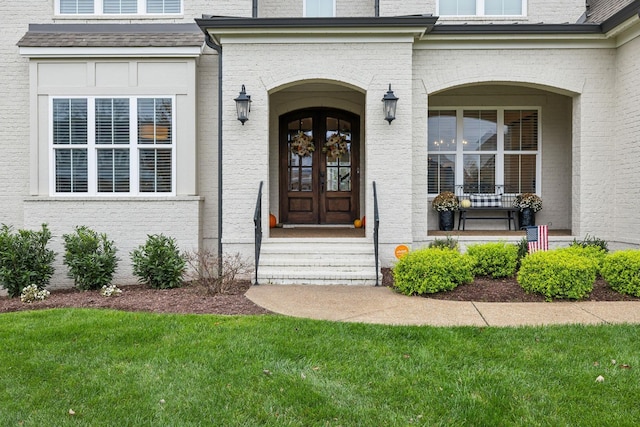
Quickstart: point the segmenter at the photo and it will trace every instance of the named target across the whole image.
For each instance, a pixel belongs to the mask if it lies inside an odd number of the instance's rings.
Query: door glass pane
[[[288,169],[287,176],[289,180],[287,187],[291,191],[303,191],[308,192],[313,190],[313,154],[316,148],[313,132],[313,119],[309,117],[289,122],[287,135]]]
[[[352,162],[351,153],[352,138],[351,123],[347,121],[332,117],[327,117],[325,122],[326,126],[325,142],[323,148],[326,155],[326,169],[327,191],[351,191],[351,166]]]
[[[463,113],[464,118],[463,125],[463,147],[464,151],[493,151],[497,150],[497,111],[493,110],[465,110]]]

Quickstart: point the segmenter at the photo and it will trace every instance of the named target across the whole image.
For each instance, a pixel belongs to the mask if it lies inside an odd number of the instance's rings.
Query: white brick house
[[[374,283],[376,275],[374,251],[374,181],[379,201],[379,265],[392,266],[397,246],[422,247],[441,234],[430,201],[439,191],[461,188],[478,193],[497,186],[511,193],[536,192],[545,201],[536,221],[557,232],[551,243],[560,244],[589,234],[608,240],[613,248],[640,245],[640,221],[635,208],[640,186],[636,165],[640,160],[640,1],[522,0],[237,0],[221,2],[198,0],[51,0],[39,2],[2,2],[0,9],[4,24],[0,42],[0,119],[0,222],[19,228],[35,228],[46,221],[54,233],[55,250],[62,253],[61,236],[81,224],[109,234],[120,250],[119,283],[133,282],[128,253],[155,232],[175,237],[184,251],[205,248],[241,254],[254,264],[254,215],[261,181],[262,252],[258,272],[261,283]],[[462,244],[495,239],[495,230],[505,230],[504,222],[475,220],[459,238]],[[303,157],[291,154],[291,145],[299,131],[314,138],[315,152]],[[237,121],[235,101],[243,84],[252,101],[247,123]],[[349,151],[333,157],[320,148],[334,133],[344,136]],[[383,115],[381,100],[390,87],[398,98],[396,118],[388,124]],[[368,225],[360,234],[343,227],[366,215]],[[54,286],[68,286],[64,267],[58,260]],[[287,229],[269,229],[269,213],[273,213]],[[500,236],[516,242],[522,236],[514,232]]]

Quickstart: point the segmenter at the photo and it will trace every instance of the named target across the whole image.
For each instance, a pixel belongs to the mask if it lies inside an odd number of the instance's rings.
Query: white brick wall
[[[640,49],[640,36],[619,48],[616,63],[616,79],[615,98],[617,102],[615,126],[616,132],[610,135],[608,139],[613,145],[614,160],[611,166],[616,172],[615,189],[616,210],[615,215],[615,239],[619,241],[640,244],[640,217],[638,213],[638,206],[640,198],[640,173],[639,169],[640,149],[640,72],[640,57],[637,53]]]
[[[74,282],[66,276],[67,270],[63,263],[64,246],[63,235],[74,232],[75,227],[84,225],[98,232],[107,234],[110,240],[114,241],[118,251],[119,263],[114,280],[115,284],[122,285],[135,283],[137,279],[132,273],[130,258],[130,251],[145,243],[148,234],[162,234],[174,238],[182,251],[190,251],[199,248],[199,221],[201,200],[197,197],[152,200],[148,199],[140,201],[125,199],[99,200],[93,199],[71,200],[67,199],[57,200],[35,198],[26,200],[24,204],[24,229],[39,229],[42,223],[47,223],[53,235],[49,247],[57,253],[55,264],[55,273],[51,280],[50,288],[69,287]]]

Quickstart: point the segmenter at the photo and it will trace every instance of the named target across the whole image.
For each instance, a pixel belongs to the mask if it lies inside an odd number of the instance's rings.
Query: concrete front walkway
[[[499,303],[446,301],[398,294],[386,287],[355,286],[283,285],[261,285],[250,287],[245,296],[258,305],[276,313],[290,316],[324,320],[398,325],[469,326],[509,326],[567,324],[640,323],[640,302],[563,302],[541,303]]]

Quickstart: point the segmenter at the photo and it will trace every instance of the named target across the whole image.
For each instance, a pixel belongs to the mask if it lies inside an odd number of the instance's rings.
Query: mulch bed
[[[123,294],[115,297],[104,297],[97,291],[80,291],[75,289],[53,290],[48,299],[28,304],[21,302],[19,298],[0,297],[0,313],[38,309],[65,308],[102,308],[129,311],[136,311],[162,313],[181,313],[239,315],[247,315],[270,314],[268,310],[258,306],[245,297],[245,293],[251,285],[249,281],[238,281],[223,294],[210,295],[205,288],[189,284],[181,288],[158,290],[141,285],[122,286]],[[462,285],[451,291],[425,295],[428,298],[459,301],[494,302],[544,302],[544,296],[525,293],[514,278],[504,279],[478,278],[471,284]],[[598,279],[590,296],[585,301],[640,301],[640,298],[620,294],[610,289],[604,280]],[[393,277],[389,268],[383,269],[382,286],[393,287]]]
[[[516,278],[494,279],[487,277],[478,277],[470,284],[461,285],[450,291],[424,295],[424,297],[435,299],[459,301],[492,302],[544,302],[545,300],[542,295],[526,293],[517,282]],[[602,278],[598,278],[594,284],[594,288],[589,297],[581,301],[640,301],[640,298],[622,294],[612,290]],[[383,285],[388,286],[393,286],[393,277],[390,269],[383,269]],[[553,300],[556,301],[568,301],[566,300]]]

